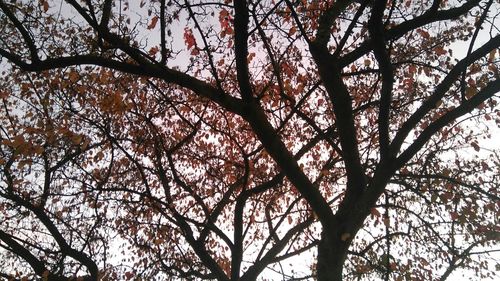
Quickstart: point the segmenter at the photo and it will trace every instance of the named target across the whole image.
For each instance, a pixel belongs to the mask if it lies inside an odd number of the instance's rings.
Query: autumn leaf
[[[159,19],[159,17],[158,16],[154,16],[151,20],[148,26],[147,25],[147,29],[151,30],[155,28],[157,23]]]
[[[44,12],[47,12],[49,8],[49,5],[47,0],[39,0],[39,4],[41,5]]]
[[[448,53],[442,46],[438,46],[433,49],[433,50],[435,54],[439,56],[444,55],[446,55]]]
[[[446,177],[449,177],[451,173],[451,170],[448,168],[446,168],[442,170],[441,174]]]
[[[200,52],[198,48],[193,48],[190,53],[192,56],[196,56],[199,55]]]
[[[497,51],[497,49],[492,49],[494,50],[491,50],[488,56],[488,62],[493,62],[495,59]]]
[[[153,46],[155,47],[151,47],[148,53],[149,55],[153,57],[159,52],[159,47],[157,46]]]
[[[130,280],[136,275],[132,272],[128,271],[126,273],[125,271],[125,276],[126,280]]]
[[[231,24],[233,20],[228,10],[224,8],[219,12],[219,22],[221,26],[221,29],[224,35],[232,34],[233,32],[233,30]]]
[[[0,90],[0,99],[4,99],[9,97],[9,92],[2,90]]]
[[[78,145],[82,142],[83,138],[83,136],[81,135],[76,134],[71,137],[71,141],[75,144]]]
[[[459,218],[459,214],[456,212],[450,212],[450,215],[453,220],[457,220]]]
[[[422,29],[418,28],[417,30],[416,28],[416,32],[420,34],[424,39],[428,39],[430,38],[430,34],[426,31]]]
[[[417,71],[417,69],[416,65],[412,64],[408,67],[408,71],[410,75],[414,75]]]
[[[196,40],[193,34],[191,29],[189,28],[185,28],[184,31],[184,41],[187,47],[187,49],[190,49],[196,46]]]
[[[250,63],[255,56],[256,55],[253,51],[252,53],[249,53],[247,59],[247,63]]]
[[[73,83],[74,83],[78,81],[80,77],[78,73],[77,72],[73,70],[74,71],[72,71],[68,74],[69,80]]]

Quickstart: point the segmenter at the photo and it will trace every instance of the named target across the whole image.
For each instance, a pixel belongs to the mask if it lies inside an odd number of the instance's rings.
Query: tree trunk
[[[318,246],[317,271],[317,280],[322,281],[339,281],[343,280],[343,270],[349,248],[356,234],[362,226],[365,219],[369,214],[369,209],[364,206],[373,206],[372,202],[356,201],[351,197],[346,197],[336,214],[334,219],[330,221],[327,225],[323,225],[323,229],[320,242]]]
[[[321,240],[318,247],[317,270],[317,281],[342,281],[342,273],[344,265],[347,255],[347,251],[352,238],[350,237],[343,237],[347,241],[342,241],[341,235],[328,235],[323,232]]]

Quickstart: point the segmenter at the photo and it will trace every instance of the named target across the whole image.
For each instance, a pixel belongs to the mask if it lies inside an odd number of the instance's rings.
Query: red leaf
[[[410,75],[414,75],[416,73],[417,69],[417,67],[413,64],[409,66],[408,71]]]
[[[226,9],[222,9],[219,14],[219,21],[223,29],[226,29],[230,27],[229,25],[232,19],[232,18],[229,13]]]
[[[191,29],[187,28],[185,28],[184,31],[184,40],[186,45],[188,49],[190,49],[196,45],[196,40],[193,34]]]

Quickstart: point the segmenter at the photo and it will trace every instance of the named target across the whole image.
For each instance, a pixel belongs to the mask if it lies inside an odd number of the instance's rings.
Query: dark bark
[[[323,232],[322,238],[318,246],[317,271],[317,281],[341,281],[343,277],[342,273],[344,264],[347,257],[347,251],[350,244],[345,241],[341,241],[343,240],[334,237],[330,237]]]

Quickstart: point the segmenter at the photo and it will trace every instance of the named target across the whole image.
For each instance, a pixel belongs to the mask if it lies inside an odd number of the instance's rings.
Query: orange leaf
[[[42,275],[42,280],[47,281],[48,279],[48,277],[50,273],[48,270],[45,270]]]

